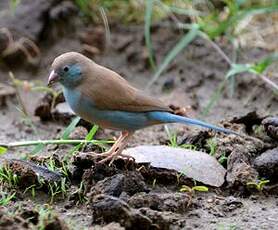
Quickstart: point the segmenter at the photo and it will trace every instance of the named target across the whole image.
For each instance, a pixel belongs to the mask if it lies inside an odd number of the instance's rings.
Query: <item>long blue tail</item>
[[[150,115],[151,119],[159,121],[163,123],[180,123],[188,125],[196,125],[207,128],[217,130],[215,131],[223,132],[229,134],[233,134],[241,136],[240,134],[234,131],[220,127],[204,122],[200,120],[190,118],[177,115],[169,113],[170,112],[162,112],[158,111],[156,112],[149,112],[149,117]]]

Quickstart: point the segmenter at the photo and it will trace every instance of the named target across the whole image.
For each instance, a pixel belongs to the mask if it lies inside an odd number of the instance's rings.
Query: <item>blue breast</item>
[[[100,125],[101,127],[119,130],[135,130],[143,128],[152,124],[154,124],[154,122],[150,115],[150,112],[132,112],[112,110],[101,110],[97,108],[92,100],[81,95],[80,91],[70,89],[65,87],[63,91],[66,100],[70,106],[73,111],[78,115],[84,119],[92,123]]]

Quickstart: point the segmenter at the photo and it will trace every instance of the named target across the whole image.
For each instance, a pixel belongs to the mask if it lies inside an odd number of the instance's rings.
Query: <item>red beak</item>
[[[52,86],[51,85],[59,80],[59,75],[53,70],[52,70],[49,76],[48,81],[48,86]]]

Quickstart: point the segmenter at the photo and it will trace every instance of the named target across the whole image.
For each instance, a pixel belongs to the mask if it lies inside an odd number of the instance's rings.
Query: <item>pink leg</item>
[[[99,162],[99,163],[103,163],[110,160],[111,161],[110,165],[117,157],[129,158],[133,158],[129,156],[122,154],[122,152],[126,145],[127,145],[128,141],[133,134],[133,132],[123,131],[122,132],[120,136],[110,149],[106,152],[97,155],[100,156],[104,156],[105,158],[100,161]]]

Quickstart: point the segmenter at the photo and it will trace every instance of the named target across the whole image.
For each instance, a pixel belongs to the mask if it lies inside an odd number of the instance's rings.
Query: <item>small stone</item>
[[[213,203],[214,199],[210,198],[208,199],[207,200],[208,203]]]
[[[274,139],[278,140],[278,116],[274,117],[269,117],[263,120],[262,123],[263,124],[266,131],[268,135]]]
[[[191,198],[188,194],[184,193],[139,193],[141,194],[136,194],[133,196],[128,200],[128,204],[134,208],[148,207],[154,210],[161,211],[169,211],[174,212],[183,213],[188,210],[188,208],[191,203]]]
[[[39,180],[43,179],[46,183],[52,183],[61,181],[62,177],[61,173],[51,171],[45,167],[40,166],[28,161],[15,159],[10,159],[6,161],[8,166],[16,175],[18,175],[20,179],[20,186],[27,187],[31,185],[38,184],[40,184]]]
[[[105,223],[118,222],[122,226],[123,226],[127,229],[150,229],[152,222],[149,218],[143,215],[138,211],[134,209],[130,208],[130,206],[125,202],[116,197],[105,195],[98,195],[95,196],[91,206],[93,213],[93,223],[100,224]]]
[[[133,148],[126,149],[123,153],[131,156],[135,158],[135,163],[149,163],[153,167],[174,170],[184,174],[188,177],[208,185],[219,187],[224,183],[224,179],[226,171],[220,163],[213,157],[203,152],[165,146],[159,145],[161,146],[140,146]]]
[[[173,229],[171,230],[185,229],[187,218],[182,214],[166,211],[162,212],[158,211],[148,208],[140,208],[139,210],[141,213],[142,214],[146,216],[150,219],[152,220],[152,228],[150,229],[159,229],[164,230]],[[143,229],[145,228],[140,228]]]
[[[162,89],[163,91],[167,91],[172,90],[175,86],[175,80],[172,78],[170,78],[166,80],[163,84]]]
[[[267,151],[263,153],[254,160],[254,166],[259,173],[260,176],[268,179],[272,181],[271,182],[275,183],[277,181],[278,175],[278,147]]]
[[[52,118],[51,109],[52,104],[53,102],[55,106],[58,103],[64,102],[65,100],[63,94],[59,94],[59,95],[55,100],[55,102],[53,101],[54,99],[52,94],[51,93],[47,93],[40,99],[35,109],[35,113],[34,111],[35,116],[41,117],[39,118],[43,121],[45,121],[52,120],[53,116]]]
[[[239,199],[232,196],[228,196],[230,197],[225,198],[225,200],[223,204],[222,205],[223,211],[226,212],[231,212],[237,209],[242,207],[243,205],[243,204]]]
[[[92,197],[93,197],[98,194],[106,194],[112,196],[119,197],[124,191],[127,195],[131,196],[135,194],[135,193],[147,191],[147,187],[144,181],[144,178],[137,172],[128,172],[124,174],[117,174],[111,177],[106,178],[96,183],[96,185],[92,187],[90,194],[87,196]]]
[[[78,128],[77,126],[69,136],[69,139],[73,139],[71,140],[78,139],[76,140],[80,139],[79,140],[85,139],[88,133],[87,129],[86,128],[82,126],[78,126]]]
[[[274,117],[270,117],[266,118],[262,121],[262,123],[264,126],[264,128],[268,136],[272,137],[274,139],[278,140],[278,116]]]
[[[258,177],[258,173],[252,165],[251,166],[250,159],[250,154],[248,153],[248,149],[247,147],[242,145],[238,145],[232,152],[229,156],[227,162],[227,172],[226,179],[230,186],[233,187],[238,187],[238,188],[246,186],[247,183],[251,181],[255,181]]]
[[[74,117],[74,113],[67,103],[59,103],[59,105],[58,103],[53,111],[51,111],[51,112],[53,116],[54,119],[57,120],[69,121],[70,120]]]
[[[259,197],[256,195],[252,195],[248,198],[250,198],[250,200],[255,201],[257,201]]]
[[[122,226],[118,223],[113,222],[111,223],[110,223],[106,225],[96,225],[91,228],[88,229],[90,230],[125,230],[125,228],[124,227],[120,227]]]

